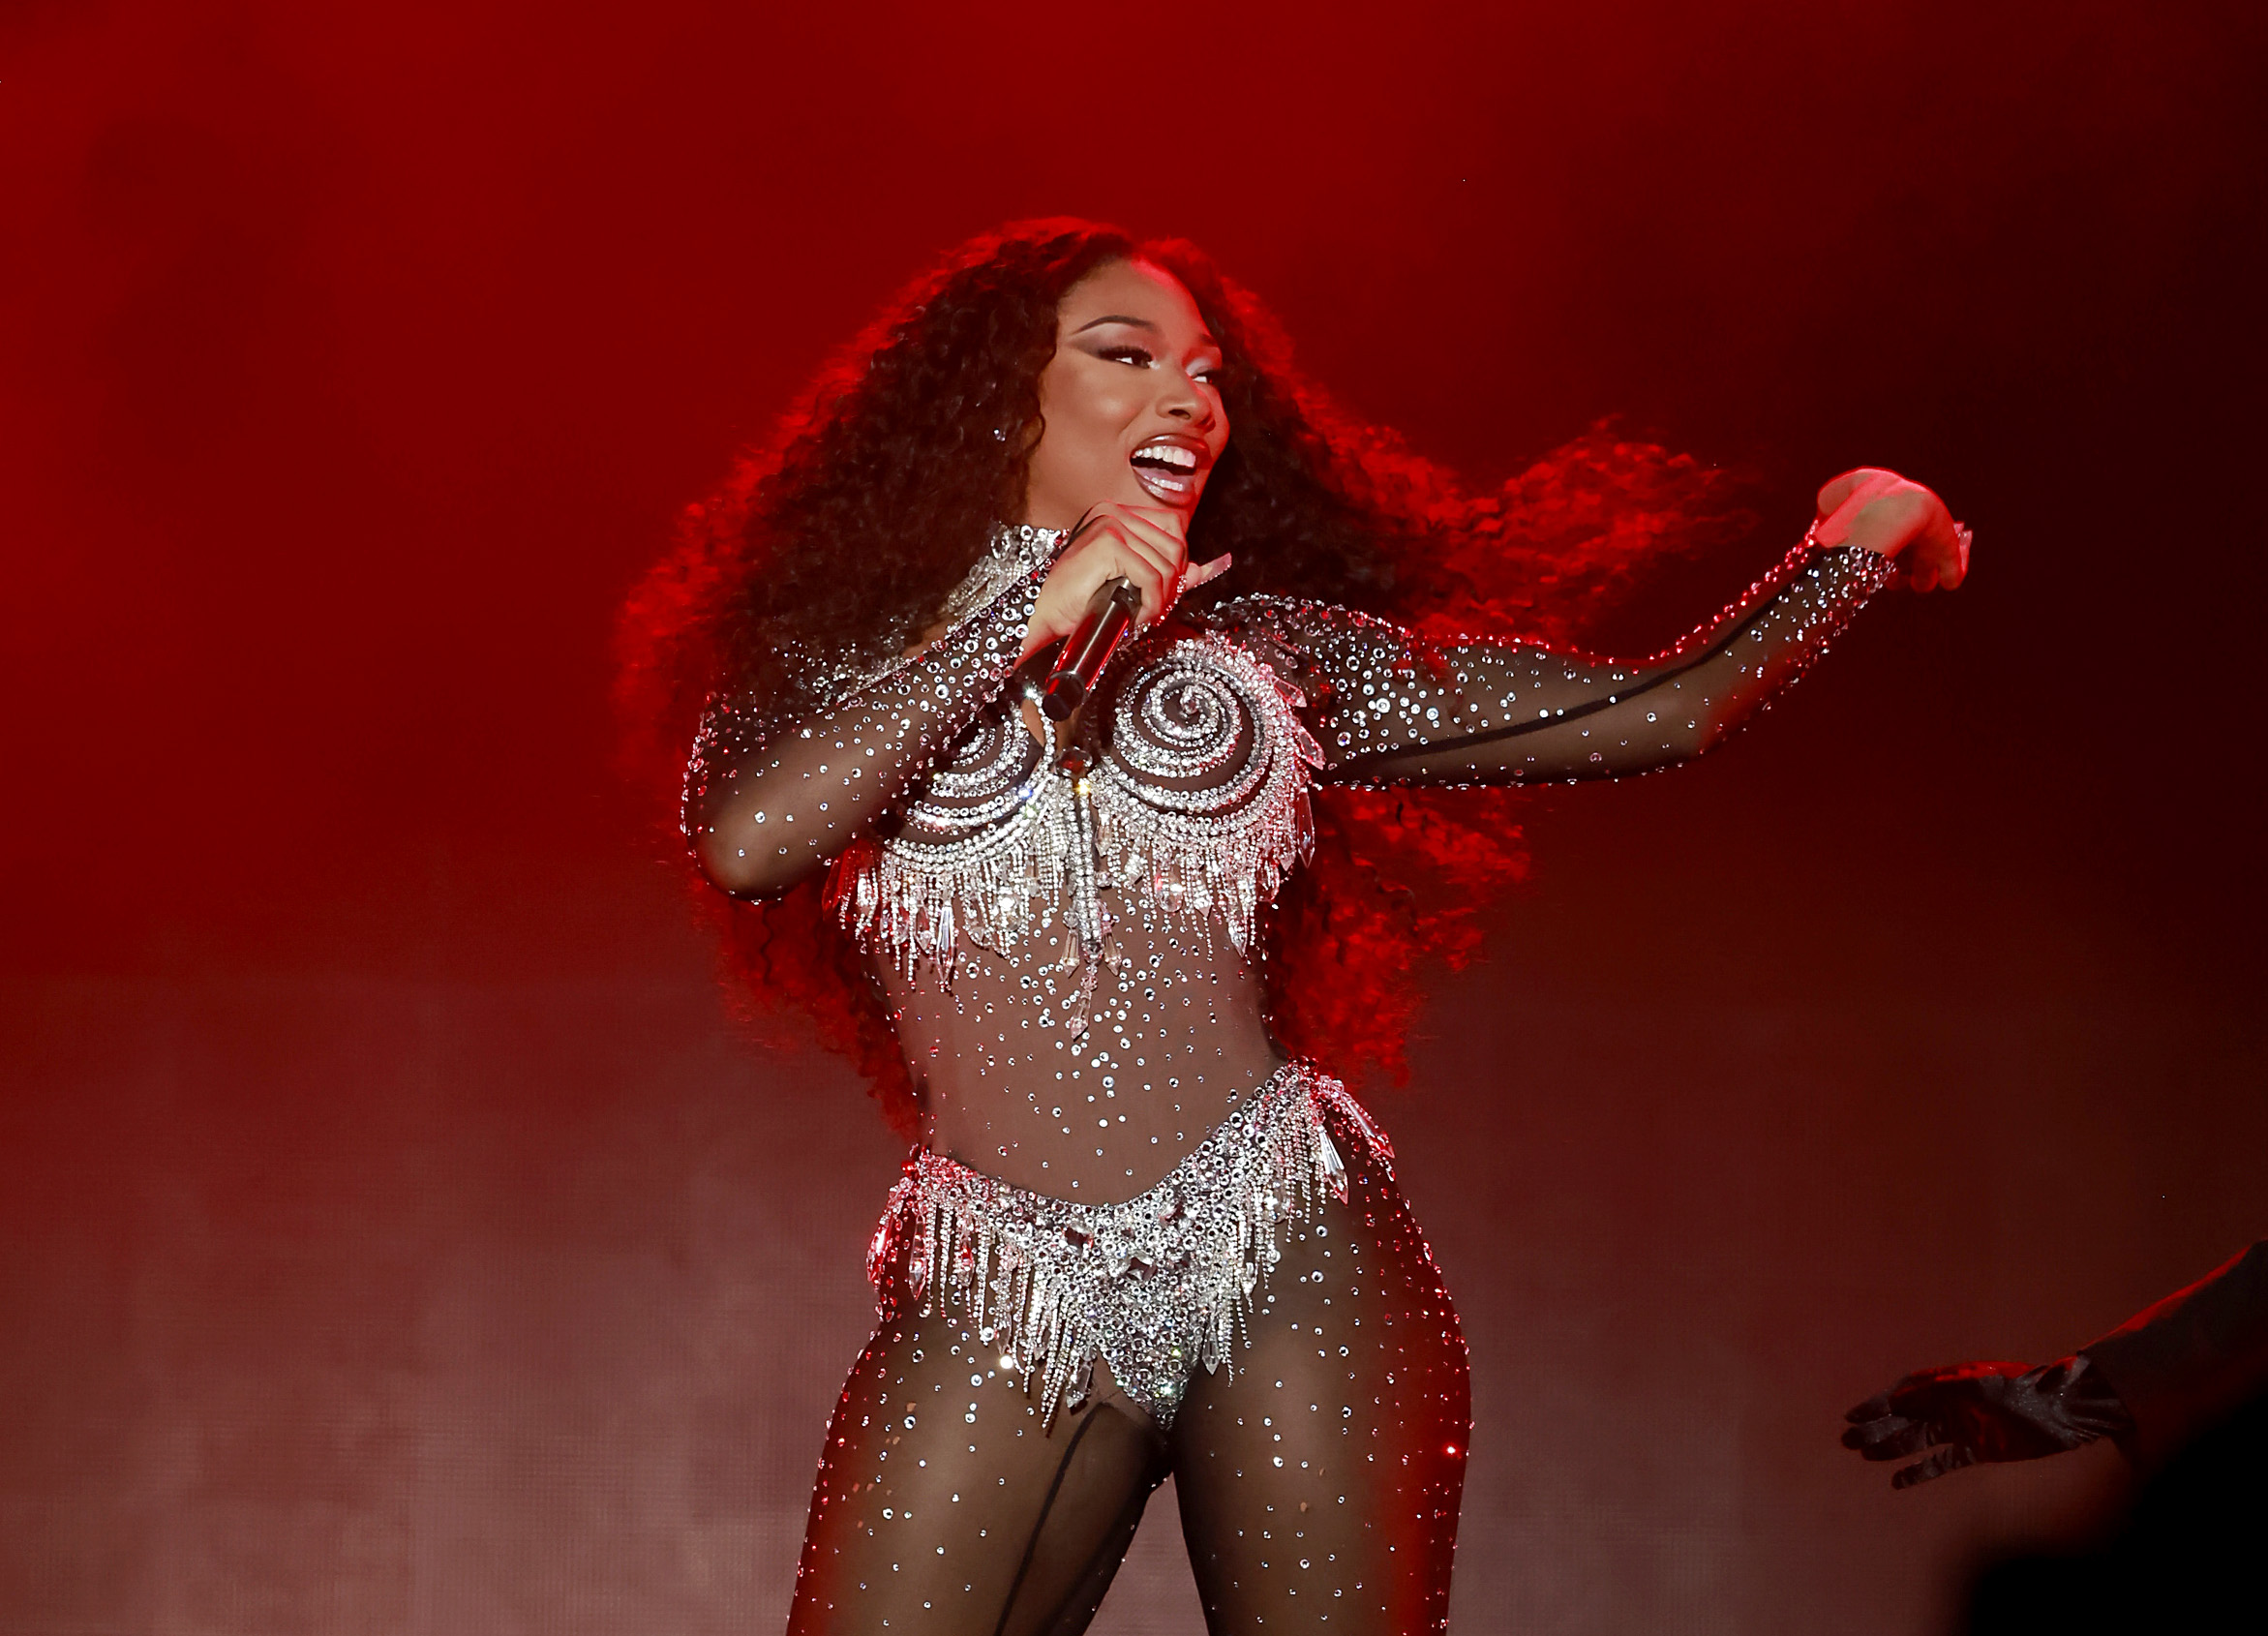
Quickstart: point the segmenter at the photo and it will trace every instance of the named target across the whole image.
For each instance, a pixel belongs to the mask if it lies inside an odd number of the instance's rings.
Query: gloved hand
[[[1902,1489],[1976,1463],[2025,1460],[2064,1452],[2107,1436],[2119,1436],[2132,1429],[2131,1417],[2111,1387],[2082,1352],[2048,1365],[1980,1361],[1930,1369],[1906,1376],[1888,1390],[1849,1410],[1842,1443],[1871,1462],[1902,1459],[1937,1445],[1947,1445],[1892,1474],[1892,1487]]]

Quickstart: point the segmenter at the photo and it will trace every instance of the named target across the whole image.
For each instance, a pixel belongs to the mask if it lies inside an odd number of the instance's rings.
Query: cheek
[[[1125,428],[1140,411],[1144,404],[1143,396],[1119,374],[1080,383],[1081,388],[1072,406],[1073,413],[1077,422],[1099,436],[1114,435]]]
[[[1141,396],[1106,376],[1099,379],[1074,374],[1060,379],[1051,374],[1043,378],[1041,401],[1045,423],[1041,458],[1076,465],[1117,461],[1122,432],[1141,410]]]

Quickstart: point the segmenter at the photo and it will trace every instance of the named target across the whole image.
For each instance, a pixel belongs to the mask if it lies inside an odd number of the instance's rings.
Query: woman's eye
[[[1104,348],[1099,354],[1105,359],[1127,363],[1134,367],[1147,367],[1154,361],[1151,352],[1137,347],[1124,346]]]

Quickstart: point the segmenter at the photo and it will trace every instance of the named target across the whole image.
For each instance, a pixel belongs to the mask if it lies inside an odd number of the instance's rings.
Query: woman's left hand
[[[1860,468],[1835,477],[1819,491],[1814,538],[1822,548],[1848,546],[1874,552],[1897,561],[1912,589],[1923,591],[1939,588],[1952,590],[1964,581],[1969,567],[1970,530],[1954,522],[1942,500],[1929,489],[1886,470]]]

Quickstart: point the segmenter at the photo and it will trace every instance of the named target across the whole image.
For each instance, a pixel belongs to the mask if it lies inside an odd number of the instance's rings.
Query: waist
[[[1337,1178],[1344,1168],[1338,1152],[1324,1135],[1326,1118],[1350,1135],[1362,1149],[1390,1164],[1394,1156],[1390,1142],[1344,1083],[1304,1060],[1285,1061],[1207,1131],[1151,1186],[1123,1199],[1067,1197],[1025,1186],[925,1144],[916,1146],[905,1161],[892,1201],[954,1199],[1021,1221],[1130,1231],[1143,1223],[1176,1221],[1231,1171],[1251,1181],[1256,1155],[1277,1154],[1270,1163],[1287,1178],[1314,1169],[1317,1178]]]
[[[923,1106],[923,1136],[933,1149],[1039,1192],[1079,1198],[1124,1198],[1152,1184],[1286,1061],[1265,1021],[1263,984],[1255,964],[1219,946],[1115,925],[1104,963],[1090,963],[1065,932],[1019,959],[975,947],[967,951],[949,987],[898,975],[886,977],[894,1031]]]
[[[1224,1045],[1202,1064],[1188,1059],[1155,1076],[1077,1063],[1050,1072],[1033,1066],[1003,1073],[983,1063],[931,1061],[921,1084],[925,1149],[1000,1180],[1042,1194],[1093,1202],[1110,1202],[1136,1196],[1157,1182],[1283,1075],[1290,1064],[1264,1035],[1233,1051]]]

